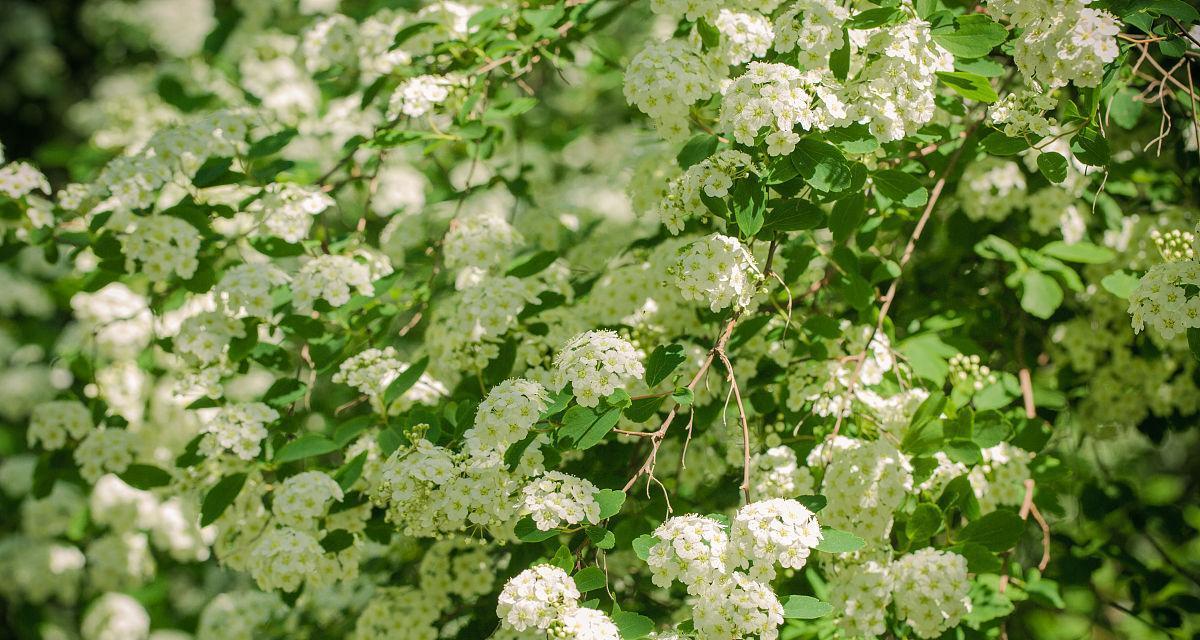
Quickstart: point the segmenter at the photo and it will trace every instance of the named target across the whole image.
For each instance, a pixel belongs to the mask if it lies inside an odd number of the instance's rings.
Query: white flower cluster
[[[778,628],[783,622],[783,608],[776,595],[768,584],[753,580],[740,573],[736,572],[728,576],[721,576],[701,592],[693,611],[693,618],[697,634],[703,638],[736,638],[753,637],[762,640],[776,640],[779,636]]]
[[[968,477],[974,493],[979,502],[981,511],[985,513],[993,511],[999,506],[1017,506],[1022,504],[1026,492],[1025,481],[1030,478],[1029,464],[1033,457],[1031,453],[1009,444],[1003,442],[982,451],[983,462],[971,469]]]
[[[241,321],[218,312],[203,312],[186,318],[173,340],[175,352],[191,357],[203,364],[214,363],[224,356],[231,341],[245,336],[245,329]]]
[[[208,603],[200,613],[196,636],[197,640],[253,640],[262,636],[273,620],[282,618],[286,609],[280,599],[276,594],[247,589],[219,594]]]
[[[790,446],[780,445],[768,449],[764,452],[755,454],[751,461],[753,468],[751,475],[752,482],[751,493],[752,499],[781,498],[803,494],[807,492],[801,490],[806,484],[811,485],[811,473],[807,467],[800,468],[795,451]]]
[[[632,344],[611,330],[587,331],[575,337],[562,346],[554,360],[554,383],[559,390],[570,384],[574,395],[580,405],[593,408],[599,404],[599,400],[608,396],[631,379],[641,379],[644,374],[644,368],[640,360],[640,354]]]
[[[358,36],[358,28],[354,20],[344,15],[334,14],[317,22],[303,34],[301,48],[306,68],[311,72],[319,72],[339,66],[351,69],[357,66]]]
[[[912,133],[932,120],[935,111],[934,92],[938,71],[953,71],[953,56],[934,41],[928,23],[917,18],[904,23],[872,30],[860,53],[867,61],[844,98],[850,121],[866,122],[872,134],[882,142],[898,140]]]
[[[997,383],[997,378],[987,365],[983,365],[980,356],[976,354],[968,355],[960,353],[952,356],[948,362],[948,378],[952,385],[964,385],[975,391],[981,391],[985,386]]]
[[[1007,17],[1021,32],[1015,43],[1013,55],[1017,66],[1028,81],[1055,88],[1072,83],[1082,87],[1095,87],[1101,82],[1105,65],[1115,60],[1121,52],[1116,37],[1120,30],[1120,24],[1116,17],[1106,11],[1089,8],[1090,0],[1065,0],[1054,2],[1044,2],[1040,0],[988,0],[989,12],[998,17]]]
[[[1149,324],[1163,339],[1170,340],[1183,333],[1190,328],[1200,328],[1200,295],[1187,296],[1187,286],[1200,286],[1200,262],[1190,261],[1160,263],[1154,266],[1143,276],[1130,296],[1129,312],[1132,318],[1132,326],[1138,334]]]
[[[1027,89],[1016,93],[1009,94],[988,108],[988,116],[991,123],[1000,128],[1007,136],[1017,137],[1029,134],[1046,137],[1051,136],[1057,126],[1057,120],[1052,117],[1047,117],[1043,114],[1057,105],[1057,100],[1052,94]]]
[[[803,70],[823,68],[827,65],[831,54],[844,46],[846,42],[842,26],[849,16],[849,11],[834,0],[796,0],[779,16],[774,25],[775,35],[774,49],[781,53],[797,52],[797,66]]]
[[[47,195],[51,193],[51,188],[46,176],[28,163],[19,161],[10,163],[0,167],[0,193],[14,199],[21,198],[35,191],[39,191]]]
[[[504,627],[519,632],[533,629],[547,631],[565,614],[579,607],[580,594],[574,582],[566,572],[555,566],[540,564],[523,571],[509,580],[502,589],[498,600],[497,613]]]
[[[464,452],[474,457],[487,458],[502,458],[509,447],[525,438],[548,404],[548,395],[542,384],[521,378],[506,380],[493,387],[478,407],[473,426],[463,434]]]
[[[66,446],[68,438],[80,440],[93,430],[95,425],[90,411],[81,402],[74,400],[62,400],[42,403],[33,408],[30,418],[27,433],[27,441],[30,446],[38,444],[45,450],[56,450]]]
[[[407,80],[400,84],[390,98],[387,113],[388,120],[393,120],[403,116],[417,118],[425,115],[447,100],[454,87],[462,85],[462,81],[454,76],[421,75]]]
[[[490,212],[460,216],[452,221],[449,229],[444,238],[443,253],[446,266],[453,269],[468,267],[474,267],[486,270],[498,266],[511,256],[513,249],[525,241],[522,235],[501,216]]]
[[[849,638],[873,638],[885,635],[887,607],[892,601],[892,578],[888,563],[870,560],[862,563],[852,563],[840,568],[830,581],[829,601],[840,614],[836,623]]]
[[[752,59],[764,57],[770,49],[775,36],[770,20],[757,12],[737,12],[722,8],[713,24],[721,36],[722,59],[730,65],[740,65]]]
[[[1195,260],[1196,255],[1196,234],[1178,229],[1172,229],[1164,233],[1154,228],[1150,234],[1153,241],[1160,254],[1166,262],[1178,262]]]
[[[102,595],[91,604],[80,623],[80,636],[85,640],[145,640],[149,638],[151,622],[149,615],[143,606],[133,597],[120,593],[110,592]]]
[[[297,311],[304,314],[311,313],[317,300],[324,299],[330,306],[337,307],[349,301],[353,291],[368,296],[374,293],[370,268],[351,257],[339,255],[321,255],[305,263],[294,277],[292,289],[293,293],[293,304]]]
[[[1002,221],[1022,206],[1026,188],[1026,182],[1020,167],[1016,163],[999,158],[989,157],[968,165],[962,177],[956,192],[964,213],[971,219],[977,221],[983,220]]]
[[[793,568],[803,567],[811,549],[821,541],[820,528],[814,515],[798,501],[787,499],[770,499],[744,505],[734,516],[729,530],[713,518],[694,515],[677,516],[669,519],[657,528],[647,558],[654,584],[666,588],[677,578],[695,598],[692,614],[696,629],[702,638],[738,638],[751,636],[767,640],[774,640],[783,621],[783,608],[769,584],[775,573],[775,564]],[[741,572],[738,568],[750,568],[748,573]]]
[[[249,571],[261,590],[269,591],[278,589],[289,592],[296,591],[305,581],[317,576],[323,562],[325,553],[319,542],[309,533],[285,527],[271,529],[264,533],[255,545],[249,559]]]
[[[346,359],[332,378],[333,382],[348,385],[371,398],[373,403],[378,403],[391,383],[407,368],[407,364],[400,360],[399,355],[394,347],[386,347],[382,349],[370,348]]]
[[[509,471],[505,465],[494,460],[464,459],[445,448],[420,438],[411,447],[398,449],[383,463],[379,476],[372,489],[372,497],[377,503],[386,505],[388,518],[402,527],[409,535],[427,537],[442,532],[460,531],[470,525],[499,529],[514,523],[522,500],[520,489],[523,479],[541,472],[541,454],[536,444],[528,446],[515,471]]]
[[[684,299],[692,301],[707,302],[710,310],[715,312],[725,308],[744,309],[748,308],[763,278],[755,263],[752,255],[737,238],[717,234],[713,234],[689,244],[672,271],[677,285]]]
[[[1069,244],[1077,243],[1085,238],[1087,227],[1087,221],[1085,217],[1085,209],[1079,206],[1077,197],[1069,190],[1053,185],[1049,185],[1025,197],[1025,203],[1029,209],[1030,219],[1030,228],[1041,235],[1049,235],[1056,231],[1060,232],[1065,242]]]
[[[272,289],[287,282],[290,278],[282,270],[269,263],[242,263],[228,269],[213,290],[214,298],[220,302],[227,313],[236,317],[252,317],[262,319],[268,319],[273,315],[274,303],[272,296]]]
[[[519,315],[526,305],[539,302],[540,285],[533,280],[506,276],[486,278],[451,298],[435,310],[426,341],[437,377],[450,383],[462,370],[481,371],[500,353],[497,340],[517,325]]]
[[[250,204],[248,210],[260,218],[267,231],[290,243],[296,243],[307,238],[314,218],[335,204],[333,199],[318,189],[290,183],[271,183],[264,188],[259,199]]]
[[[733,520],[730,534],[731,546],[731,566],[747,567],[751,576],[765,582],[774,578],[776,564],[787,568],[802,569],[812,549],[822,541],[822,534],[814,514],[800,503],[792,499],[775,498],[750,503],[738,510]]]
[[[704,219],[709,213],[701,197],[701,193],[710,198],[725,198],[735,179],[743,175],[751,168],[751,157],[743,152],[730,149],[719,151],[703,161],[694,165],[681,175],[673,179],[668,186],[667,194],[658,205],[658,214],[662,222],[672,234],[676,235],[683,231],[686,222],[693,218]]]
[[[886,539],[891,530],[895,511],[913,489],[912,467],[906,456],[885,440],[852,441],[842,449],[835,445],[831,463],[827,466],[822,486],[829,504],[822,511],[822,522],[830,526],[855,533],[872,544]]]
[[[626,70],[624,81],[624,91],[628,102],[650,117],[660,134],[668,140],[677,140],[687,136],[690,129],[687,119],[689,107],[697,101],[707,99],[719,90],[721,76],[715,69],[712,60],[699,50],[698,46],[682,40],[675,39],[662,42],[649,44],[635,55]]]
[[[196,256],[200,247],[200,233],[195,227],[179,218],[161,215],[152,215],[138,220],[133,230],[121,238],[122,249],[126,259],[126,270],[133,271],[141,263],[140,271],[156,282],[166,281],[173,273],[185,280],[193,276],[199,264]]]
[[[93,484],[105,473],[119,474],[125,471],[133,461],[133,451],[136,439],[134,434],[124,429],[102,428],[91,431],[75,449],[74,456],[82,477],[89,483]]]
[[[317,520],[324,517],[331,502],[343,500],[343,491],[336,481],[328,475],[319,471],[307,471],[289,477],[275,490],[271,510],[280,524],[300,530],[315,531],[317,527]]]
[[[89,580],[95,588],[107,591],[112,591],[137,588],[154,577],[156,566],[151,550],[148,537],[142,532],[112,532],[98,538],[88,545],[86,555]]]
[[[957,625],[962,618],[971,611],[971,601],[968,594],[970,588],[966,559],[956,553],[926,548],[900,558],[894,565],[894,600],[898,617],[903,618],[920,638],[937,638],[946,630]]]
[[[804,130],[826,131],[832,128],[849,124],[847,106],[834,88],[837,84],[827,71],[817,70],[804,72],[787,64],[751,62],[746,73],[738,78],[726,89],[720,112],[720,127],[731,134],[738,143],[753,146],[760,131],[766,126],[768,132],[765,140],[769,155],[785,155],[792,152],[801,137],[792,130],[798,125]]]
[[[677,579],[686,586],[689,593],[697,596],[712,576],[726,573],[726,561],[729,543],[728,536],[720,522],[709,517],[697,515],[686,515],[668,518],[653,532],[657,541],[649,550],[646,564],[650,566],[653,584],[667,589]]]
[[[608,615],[596,609],[578,607],[564,612],[559,619],[548,631],[548,638],[555,640],[620,640],[621,636],[619,629]]]
[[[226,451],[243,460],[251,460],[261,452],[261,443],[268,436],[267,424],[275,422],[280,417],[277,411],[262,402],[250,402],[229,404],[219,408],[206,420],[202,421],[202,432],[208,435],[201,441],[201,451],[210,456]]]
[[[592,524],[598,524],[600,519],[600,506],[596,499],[599,489],[590,481],[557,471],[549,471],[535,479],[522,490],[522,513],[530,515],[539,530],[546,531],[556,528],[576,525],[585,521]]]

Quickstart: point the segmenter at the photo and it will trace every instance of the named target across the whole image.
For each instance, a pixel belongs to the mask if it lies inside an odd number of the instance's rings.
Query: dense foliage
[[[701,640],[847,638],[1190,638],[1200,631],[1200,148],[1200,12],[1183,0],[570,0],[565,3],[349,0],[91,0],[15,3],[0,14],[0,108],[7,151],[0,160],[0,574],[4,637],[90,640],[435,639]]]

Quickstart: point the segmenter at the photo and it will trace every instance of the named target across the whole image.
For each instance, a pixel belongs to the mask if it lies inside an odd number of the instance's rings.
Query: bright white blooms
[[[790,154],[801,137],[792,129],[826,131],[834,127],[849,124],[847,108],[828,72],[818,71],[803,72],[786,64],[753,62],[749,65],[747,73],[739,77],[726,91],[722,104],[720,119],[722,129],[729,132],[741,144],[752,145],[765,126],[768,153],[773,156]]]
[[[709,215],[701,194],[710,198],[724,198],[729,192],[735,179],[746,174],[751,164],[751,158],[743,152],[734,150],[722,150],[688,169],[684,174],[673,179],[668,185],[667,192],[658,205],[658,214],[662,222],[672,234],[677,235],[682,231],[689,220],[696,218],[703,219]]]
[[[374,292],[370,270],[367,266],[348,256],[332,255],[322,255],[305,263],[293,280],[293,303],[299,311],[304,313],[311,312],[315,303],[319,300],[323,300],[333,307],[341,306],[350,300],[352,293],[370,295]]]
[[[260,198],[250,205],[250,210],[260,216],[267,231],[288,242],[296,243],[308,237],[314,218],[335,204],[332,198],[319,190],[294,184],[284,183],[272,183],[265,188]]]
[[[506,380],[492,388],[479,406],[474,424],[464,435],[464,451],[473,456],[503,456],[509,447],[525,438],[547,406],[548,398],[546,390],[539,383],[518,378]]]
[[[200,232],[183,219],[164,215],[154,215],[138,220],[133,230],[122,238],[122,250],[126,258],[126,269],[130,271],[139,270],[155,281],[165,281],[173,274],[184,280],[189,279],[194,275],[198,266],[197,254],[200,247]]]
[[[800,503],[790,499],[775,498],[748,504],[740,509],[733,518],[730,536],[735,565],[749,568],[751,575],[762,576],[763,581],[774,577],[774,565],[778,564],[786,568],[797,569],[803,568],[812,548],[821,543],[822,535],[815,515]]]
[[[579,404],[586,407],[596,407],[600,399],[608,396],[631,379],[641,379],[644,374],[644,368],[640,360],[640,355],[633,345],[612,331],[602,330],[585,332],[571,339],[561,348],[554,361],[554,377],[556,386],[560,389],[570,383],[572,391]]]
[[[596,525],[600,519],[600,505],[595,498],[600,489],[587,480],[556,471],[550,471],[533,481],[523,489],[523,512],[531,516],[538,529],[543,531],[566,526],[572,526],[585,521]]]
[[[560,568],[543,564],[527,569],[508,581],[499,595],[497,614],[505,627],[518,631],[525,631],[530,629],[547,630],[564,613],[577,608],[580,594],[570,576]]]
[[[735,238],[714,233],[689,245],[672,271],[677,285],[684,299],[708,303],[709,309],[715,312],[731,306],[738,310],[748,308],[763,277],[756,266],[754,258],[740,241]]]
[[[243,460],[251,460],[260,453],[262,441],[268,436],[267,425],[276,421],[280,417],[277,411],[262,402],[230,404],[217,409],[211,417],[203,422],[202,431],[207,434],[201,445],[207,455],[213,455],[222,451],[226,451]]]
[[[956,625],[972,609],[968,592],[970,585],[967,574],[967,564],[965,558],[955,553],[929,548],[925,548],[903,557],[894,564],[894,596],[897,615],[906,621],[919,638],[934,638],[940,636],[943,631]]]
[[[91,414],[81,402],[71,400],[44,402],[33,409],[27,433],[27,440],[30,445],[40,444],[44,449],[51,450],[59,449],[66,445],[68,438],[79,440],[85,437],[94,427]]]
[[[287,526],[302,530],[315,530],[317,520],[325,515],[331,502],[343,500],[343,490],[329,475],[319,471],[307,471],[287,478],[275,491],[272,503],[272,510],[278,521]]]
[[[852,532],[869,541],[884,541],[891,530],[894,512],[912,489],[912,468],[906,457],[886,440],[857,442],[851,447],[835,452],[826,470],[822,490],[829,504],[821,513],[822,522],[832,527]]]
[[[1141,332],[1148,324],[1165,340],[1170,340],[1191,328],[1200,328],[1200,296],[1194,295],[1188,298],[1186,286],[1196,286],[1200,281],[1200,262],[1188,261],[1163,262],[1153,266],[1140,280],[1131,295],[1128,311],[1132,317],[1132,325],[1135,332]]]
[[[654,584],[665,588],[670,586],[673,581],[678,580],[687,586],[689,593],[697,594],[716,575],[725,573],[728,542],[728,536],[721,523],[711,518],[697,515],[686,515],[669,518],[653,532],[657,542],[649,549],[647,563],[651,570]]]
[[[650,44],[635,55],[626,70],[624,89],[627,101],[649,116],[662,136],[670,140],[676,140],[686,136],[689,129],[687,118],[689,106],[698,101],[708,98],[718,91],[720,78],[709,59],[694,45],[682,40],[673,39],[663,42]]]
[[[80,633],[83,640],[145,640],[149,637],[151,621],[149,615],[140,603],[132,597],[121,593],[110,592],[104,594],[91,604],[81,623]]]

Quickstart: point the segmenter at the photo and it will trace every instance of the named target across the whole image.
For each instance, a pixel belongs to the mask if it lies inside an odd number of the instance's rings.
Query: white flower
[[[641,379],[645,372],[638,352],[631,343],[623,339],[614,330],[587,331],[571,339],[561,348],[554,361],[554,374],[555,386],[560,389],[569,384],[579,404],[588,407],[596,407],[600,399],[608,396],[632,379]]]
[[[748,308],[763,278],[748,250],[735,238],[718,234],[713,234],[691,244],[683,251],[679,261],[672,270],[677,285],[684,299],[708,303],[710,310],[715,312],[731,306],[738,310]]]
[[[499,596],[497,613],[504,627],[519,631],[530,629],[547,630],[563,613],[574,609],[578,606],[579,592],[570,576],[560,568],[543,564],[534,566],[521,572],[506,583]]]

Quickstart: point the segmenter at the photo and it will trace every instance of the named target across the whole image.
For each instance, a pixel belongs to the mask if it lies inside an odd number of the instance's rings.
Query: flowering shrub
[[[89,0],[71,25],[95,53],[87,96],[57,104],[35,79],[75,59],[58,12],[27,1],[0,19],[0,104],[37,99],[47,131],[23,134],[0,160],[0,587],[6,637],[117,640],[381,639],[732,640],[903,638],[1189,637],[1200,631],[1196,477],[1200,443],[1200,264],[1198,257],[1200,14],[1189,2],[1110,0],[592,0],[545,2],[270,0]]]

